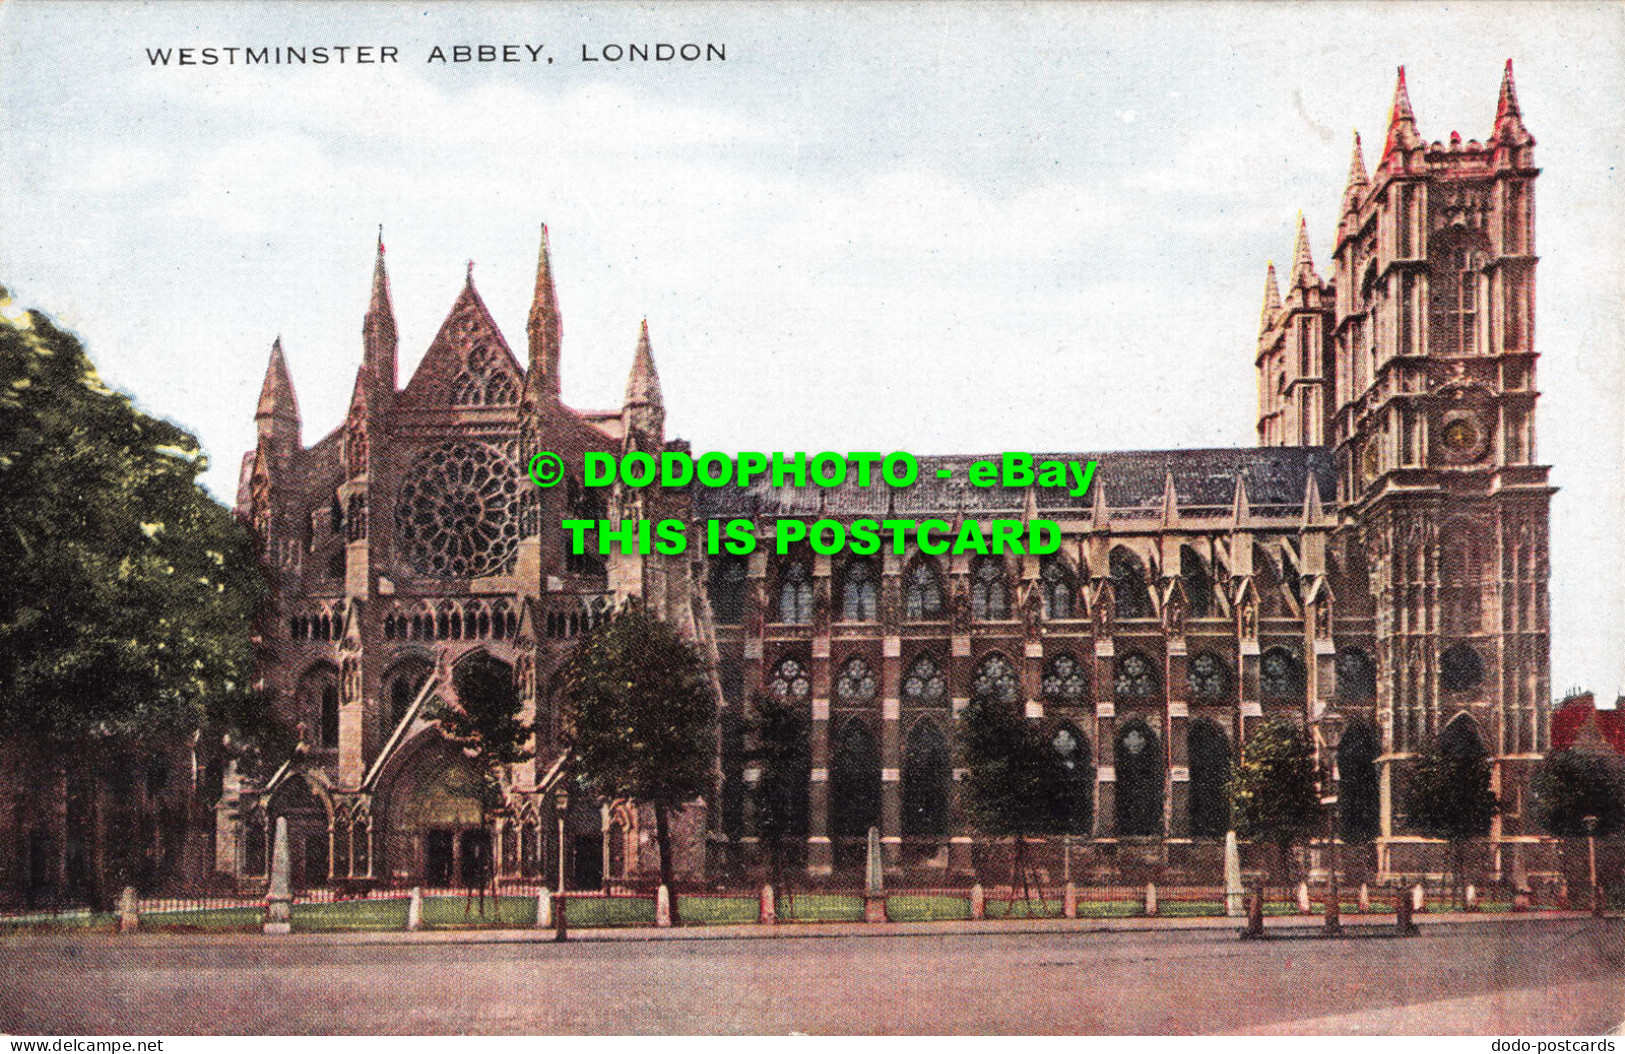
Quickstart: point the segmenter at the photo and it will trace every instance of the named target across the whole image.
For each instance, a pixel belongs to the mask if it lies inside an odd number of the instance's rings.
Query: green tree
[[[1317,787],[1317,775],[1314,751],[1305,733],[1296,723],[1281,719],[1271,719],[1258,726],[1244,744],[1241,760],[1229,783],[1233,823],[1239,839],[1275,845],[1284,887],[1290,883],[1292,847],[1321,830],[1324,820]]]
[[[1028,839],[1034,836],[1065,834],[1069,822],[1070,784],[1066,764],[1034,723],[1024,720],[1011,706],[989,699],[973,700],[964,711],[960,753],[967,772],[963,784],[966,808],[979,829],[991,835],[1013,838],[1016,848],[1012,877],[1012,896],[1018,871],[1025,899],[1031,899],[1028,860]]]
[[[79,341],[37,311],[17,315],[0,289],[0,569],[0,734],[31,745],[37,755],[67,768],[70,785],[102,784],[101,774],[195,737],[201,763],[214,761],[228,732],[238,741],[278,750],[285,740],[254,691],[254,620],[266,593],[254,536],[197,483],[209,464],[194,437],[175,425],[138,412],[127,397],[104,386]],[[96,862],[84,877],[94,898],[105,903],[108,885],[130,880],[97,844],[90,856]],[[102,843],[106,826],[99,815],[89,830]],[[204,818],[211,803],[193,802],[187,812]],[[106,794],[90,795],[100,815]]]
[[[760,772],[753,791],[756,835],[767,858],[775,889],[785,889],[786,864],[797,857],[805,843],[808,827],[808,787],[810,771],[809,720],[804,711],[765,694],[754,699],[755,718],[752,729],[757,744],[743,756],[756,763]]]
[[[531,759],[532,726],[521,717],[522,704],[514,685],[511,668],[484,652],[476,652],[455,666],[452,679],[457,701],[451,703],[437,698],[430,715],[446,738],[460,747],[475,767],[482,828],[486,834],[487,856],[481,863],[479,911],[483,917],[486,885],[495,879],[491,848],[494,842],[494,820],[506,806],[507,796],[502,777],[509,767]]]
[[[1587,834],[1586,817],[1596,817],[1596,835],[1605,837],[1625,828],[1625,760],[1610,750],[1575,747],[1550,753],[1538,767],[1531,782],[1533,812],[1537,822],[1553,835],[1567,838],[1582,837]]]
[[[1452,859],[1452,903],[1460,900],[1467,844],[1473,839],[1487,835],[1492,819],[1500,811],[1500,802],[1491,790],[1491,761],[1469,726],[1459,722],[1446,729],[1445,736],[1428,740],[1414,763],[1402,800],[1409,822],[1424,835],[1449,841]]]
[[[586,635],[565,661],[560,680],[564,734],[582,773],[600,795],[650,804],[654,812],[662,883],[672,889],[674,876],[670,812],[714,791],[717,707],[710,677],[696,650],[672,628],[640,607],[630,607]]]

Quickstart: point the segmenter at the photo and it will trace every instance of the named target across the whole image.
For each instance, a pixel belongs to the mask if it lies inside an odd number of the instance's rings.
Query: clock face
[[[1466,411],[1457,411],[1446,416],[1439,430],[1439,449],[1446,460],[1458,463],[1476,460],[1482,453],[1486,444],[1486,432],[1475,415]]]

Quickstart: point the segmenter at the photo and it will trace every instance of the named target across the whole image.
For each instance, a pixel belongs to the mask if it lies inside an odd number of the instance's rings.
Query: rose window
[[[517,500],[519,475],[510,459],[492,446],[476,443],[447,443],[421,454],[410,467],[396,511],[396,529],[408,560],[419,573],[441,577],[478,577],[511,570],[518,542]]]

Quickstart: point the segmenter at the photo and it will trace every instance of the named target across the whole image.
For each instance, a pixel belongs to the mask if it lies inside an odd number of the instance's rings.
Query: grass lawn
[[[480,914],[480,899],[459,895],[424,897],[421,922],[424,929],[497,928],[532,928],[536,921],[536,901],[534,897],[488,896],[484,900],[485,915]],[[366,902],[398,905],[398,918],[368,928],[405,929],[409,901]],[[571,922],[577,908],[577,902],[571,902]]]
[[[750,924],[759,921],[759,902],[758,898],[693,895],[679,895],[677,907],[683,924],[709,925],[720,924]]]
[[[920,894],[892,894],[887,899],[887,915],[892,922],[907,922],[957,920],[966,920],[970,918],[970,902],[968,897]]]
[[[650,926],[655,922],[655,906],[653,897],[588,897],[584,898],[567,898],[567,926],[576,927]]]
[[[781,897],[777,905],[779,918],[789,921],[806,922],[844,922],[863,921],[865,914],[864,898],[858,895],[842,894],[798,893]]]

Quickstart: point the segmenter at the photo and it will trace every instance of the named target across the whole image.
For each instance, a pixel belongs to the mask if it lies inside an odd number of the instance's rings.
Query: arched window
[[[1128,836],[1144,836],[1161,834],[1163,827],[1163,798],[1164,760],[1159,736],[1144,720],[1134,719],[1124,724],[1118,734],[1116,754],[1117,793],[1116,804],[1118,834]]]
[[[1075,835],[1091,834],[1093,819],[1094,767],[1088,739],[1073,724],[1067,723],[1060,726],[1051,740],[1051,745],[1060,759],[1065,773],[1065,793],[1060,804],[1063,811],[1063,833]]]
[[[935,562],[927,558],[920,558],[911,565],[905,577],[905,618],[910,621],[939,620],[943,614],[943,587]]]
[[[1230,825],[1230,802],[1227,789],[1231,768],[1231,752],[1228,738],[1223,730],[1213,722],[1205,719],[1192,722],[1188,732],[1189,776],[1189,806],[1191,833],[1196,837],[1222,838]]]
[[[1229,667],[1222,659],[1210,652],[1201,652],[1190,659],[1187,676],[1189,693],[1194,699],[1224,699],[1230,694],[1231,680]]]
[[[1040,577],[1042,585],[1043,615],[1045,619],[1069,619],[1074,617],[1077,587],[1074,577],[1064,562],[1054,557],[1044,557],[1041,561]]]
[[[1440,656],[1440,686],[1447,692],[1465,692],[1476,688],[1483,680],[1483,663],[1477,651],[1470,645],[1463,642],[1447,648]]]
[[[1008,704],[1018,703],[1021,698],[1020,682],[1015,670],[1009,661],[1003,656],[995,653],[984,658],[976,669],[971,690],[971,699],[985,700]]]
[[[340,731],[340,711],[338,687],[336,683],[325,683],[321,689],[320,704],[320,741],[322,747],[332,749],[338,747]]]
[[[941,667],[928,653],[918,657],[908,668],[902,683],[902,700],[912,706],[929,706],[940,705],[947,697],[947,684],[945,675]]]
[[[390,704],[390,720],[386,735],[399,725],[427,681],[432,668],[427,662],[407,661],[393,669],[388,678],[388,692]]]
[[[842,621],[851,622],[862,622],[873,621],[876,616],[878,593],[878,583],[874,561],[862,557],[852,559],[846,564],[842,577],[841,601]]]
[[[768,684],[768,692],[778,703],[797,704],[806,702],[810,696],[810,677],[806,668],[797,658],[785,658],[775,666]]]
[[[1189,617],[1202,618],[1213,615],[1213,595],[1212,580],[1207,568],[1199,555],[1189,546],[1181,546],[1181,576],[1189,608]]]
[[[1260,691],[1263,698],[1299,700],[1305,695],[1306,687],[1304,667],[1296,655],[1282,647],[1273,647],[1264,651],[1260,661]]]
[[[1340,649],[1335,658],[1336,692],[1339,700],[1347,702],[1368,701],[1376,697],[1376,678],[1374,664],[1369,656],[1361,648]]]
[[[973,561],[971,575],[971,598],[972,618],[981,621],[1009,619],[1010,615],[1009,585],[1003,560],[997,557],[979,556]]]
[[[865,836],[869,828],[879,824],[881,770],[878,749],[873,735],[861,719],[854,718],[846,723],[839,736],[831,763],[830,816],[832,831],[837,837],[860,838]]]
[[[1378,836],[1380,821],[1380,785],[1376,760],[1381,750],[1375,730],[1366,721],[1352,722],[1341,737],[1337,753],[1339,784],[1338,814],[1340,818],[1342,837],[1349,842],[1367,842]]]
[[[879,683],[874,671],[862,657],[853,657],[843,664],[836,682],[836,697],[843,706],[863,706],[871,704],[878,693]]]
[[[1089,693],[1089,683],[1087,667],[1070,654],[1061,653],[1047,661],[1042,672],[1041,688],[1044,699],[1067,705],[1081,705],[1087,702]]]
[[[709,575],[709,598],[714,618],[717,623],[725,625],[735,625],[743,622],[747,579],[747,562],[743,557],[724,555],[712,559]]]
[[[789,624],[808,624],[812,623],[814,587],[807,565],[800,560],[786,564],[781,574],[778,606],[779,622]]]
[[[1116,663],[1114,688],[1116,696],[1123,698],[1140,698],[1153,697],[1159,694],[1159,681],[1152,664],[1140,653],[1131,651],[1118,658]]]
[[[904,836],[940,838],[949,834],[949,797],[952,772],[951,756],[944,736],[934,721],[927,718],[917,721],[909,734],[903,759],[902,780],[902,828]]]
[[[1110,550],[1109,569],[1113,583],[1116,617],[1124,619],[1152,618],[1154,612],[1146,583],[1144,569],[1139,559],[1125,548],[1119,547]]]

